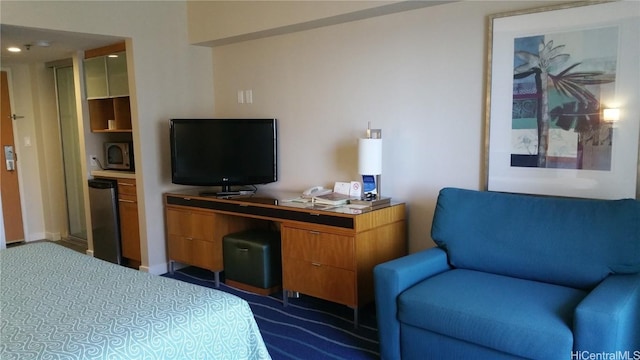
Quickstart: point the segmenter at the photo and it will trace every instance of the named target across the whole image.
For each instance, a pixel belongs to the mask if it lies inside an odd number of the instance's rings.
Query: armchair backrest
[[[612,200],[575,199],[512,194],[495,192],[446,188],[441,190],[437,202],[431,235],[437,245],[446,251],[452,266],[584,289],[591,289],[610,274],[640,273],[640,202],[632,199]]]

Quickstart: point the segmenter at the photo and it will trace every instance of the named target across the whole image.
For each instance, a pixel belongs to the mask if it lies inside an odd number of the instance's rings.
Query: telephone
[[[314,186],[304,191],[303,194],[304,197],[310,197],[323,195],[331,193],[333,191],[330,189],[325,189],[324,187],[320,186]]]

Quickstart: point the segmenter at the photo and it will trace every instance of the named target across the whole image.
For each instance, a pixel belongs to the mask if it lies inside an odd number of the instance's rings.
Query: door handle
[[[15,114],[13,114],[9,116],[11,119],[15,120],[24,118],[24,116],[20,116]]]
[[[14,147],[11,145],[5,145],[4,147],[4,151],[6,170],[9,171],[15,171],[15,162],[17,159],[17,157],[14,151]]]

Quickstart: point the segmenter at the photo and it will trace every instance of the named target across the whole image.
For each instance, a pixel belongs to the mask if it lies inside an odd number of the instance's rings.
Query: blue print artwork
[[[602,118],[602,109],[607,99],[612,99],[615,94],[618,34],[617,26],[594,29],[523,37],[514,39],[513,100],[511,134],[511,167],[559,168],[610,171],[612,161],[613,125]]]

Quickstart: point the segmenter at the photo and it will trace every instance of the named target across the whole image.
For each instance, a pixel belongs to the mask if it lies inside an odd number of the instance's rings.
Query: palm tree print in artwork
[[[562,168],[611,171],[612,125],[601,119],[602,99],[613,96],[616,70],[617,38],[617,28],[601,29],[550,35],[515,38],[514,57],[511,166],[521,167]]]

